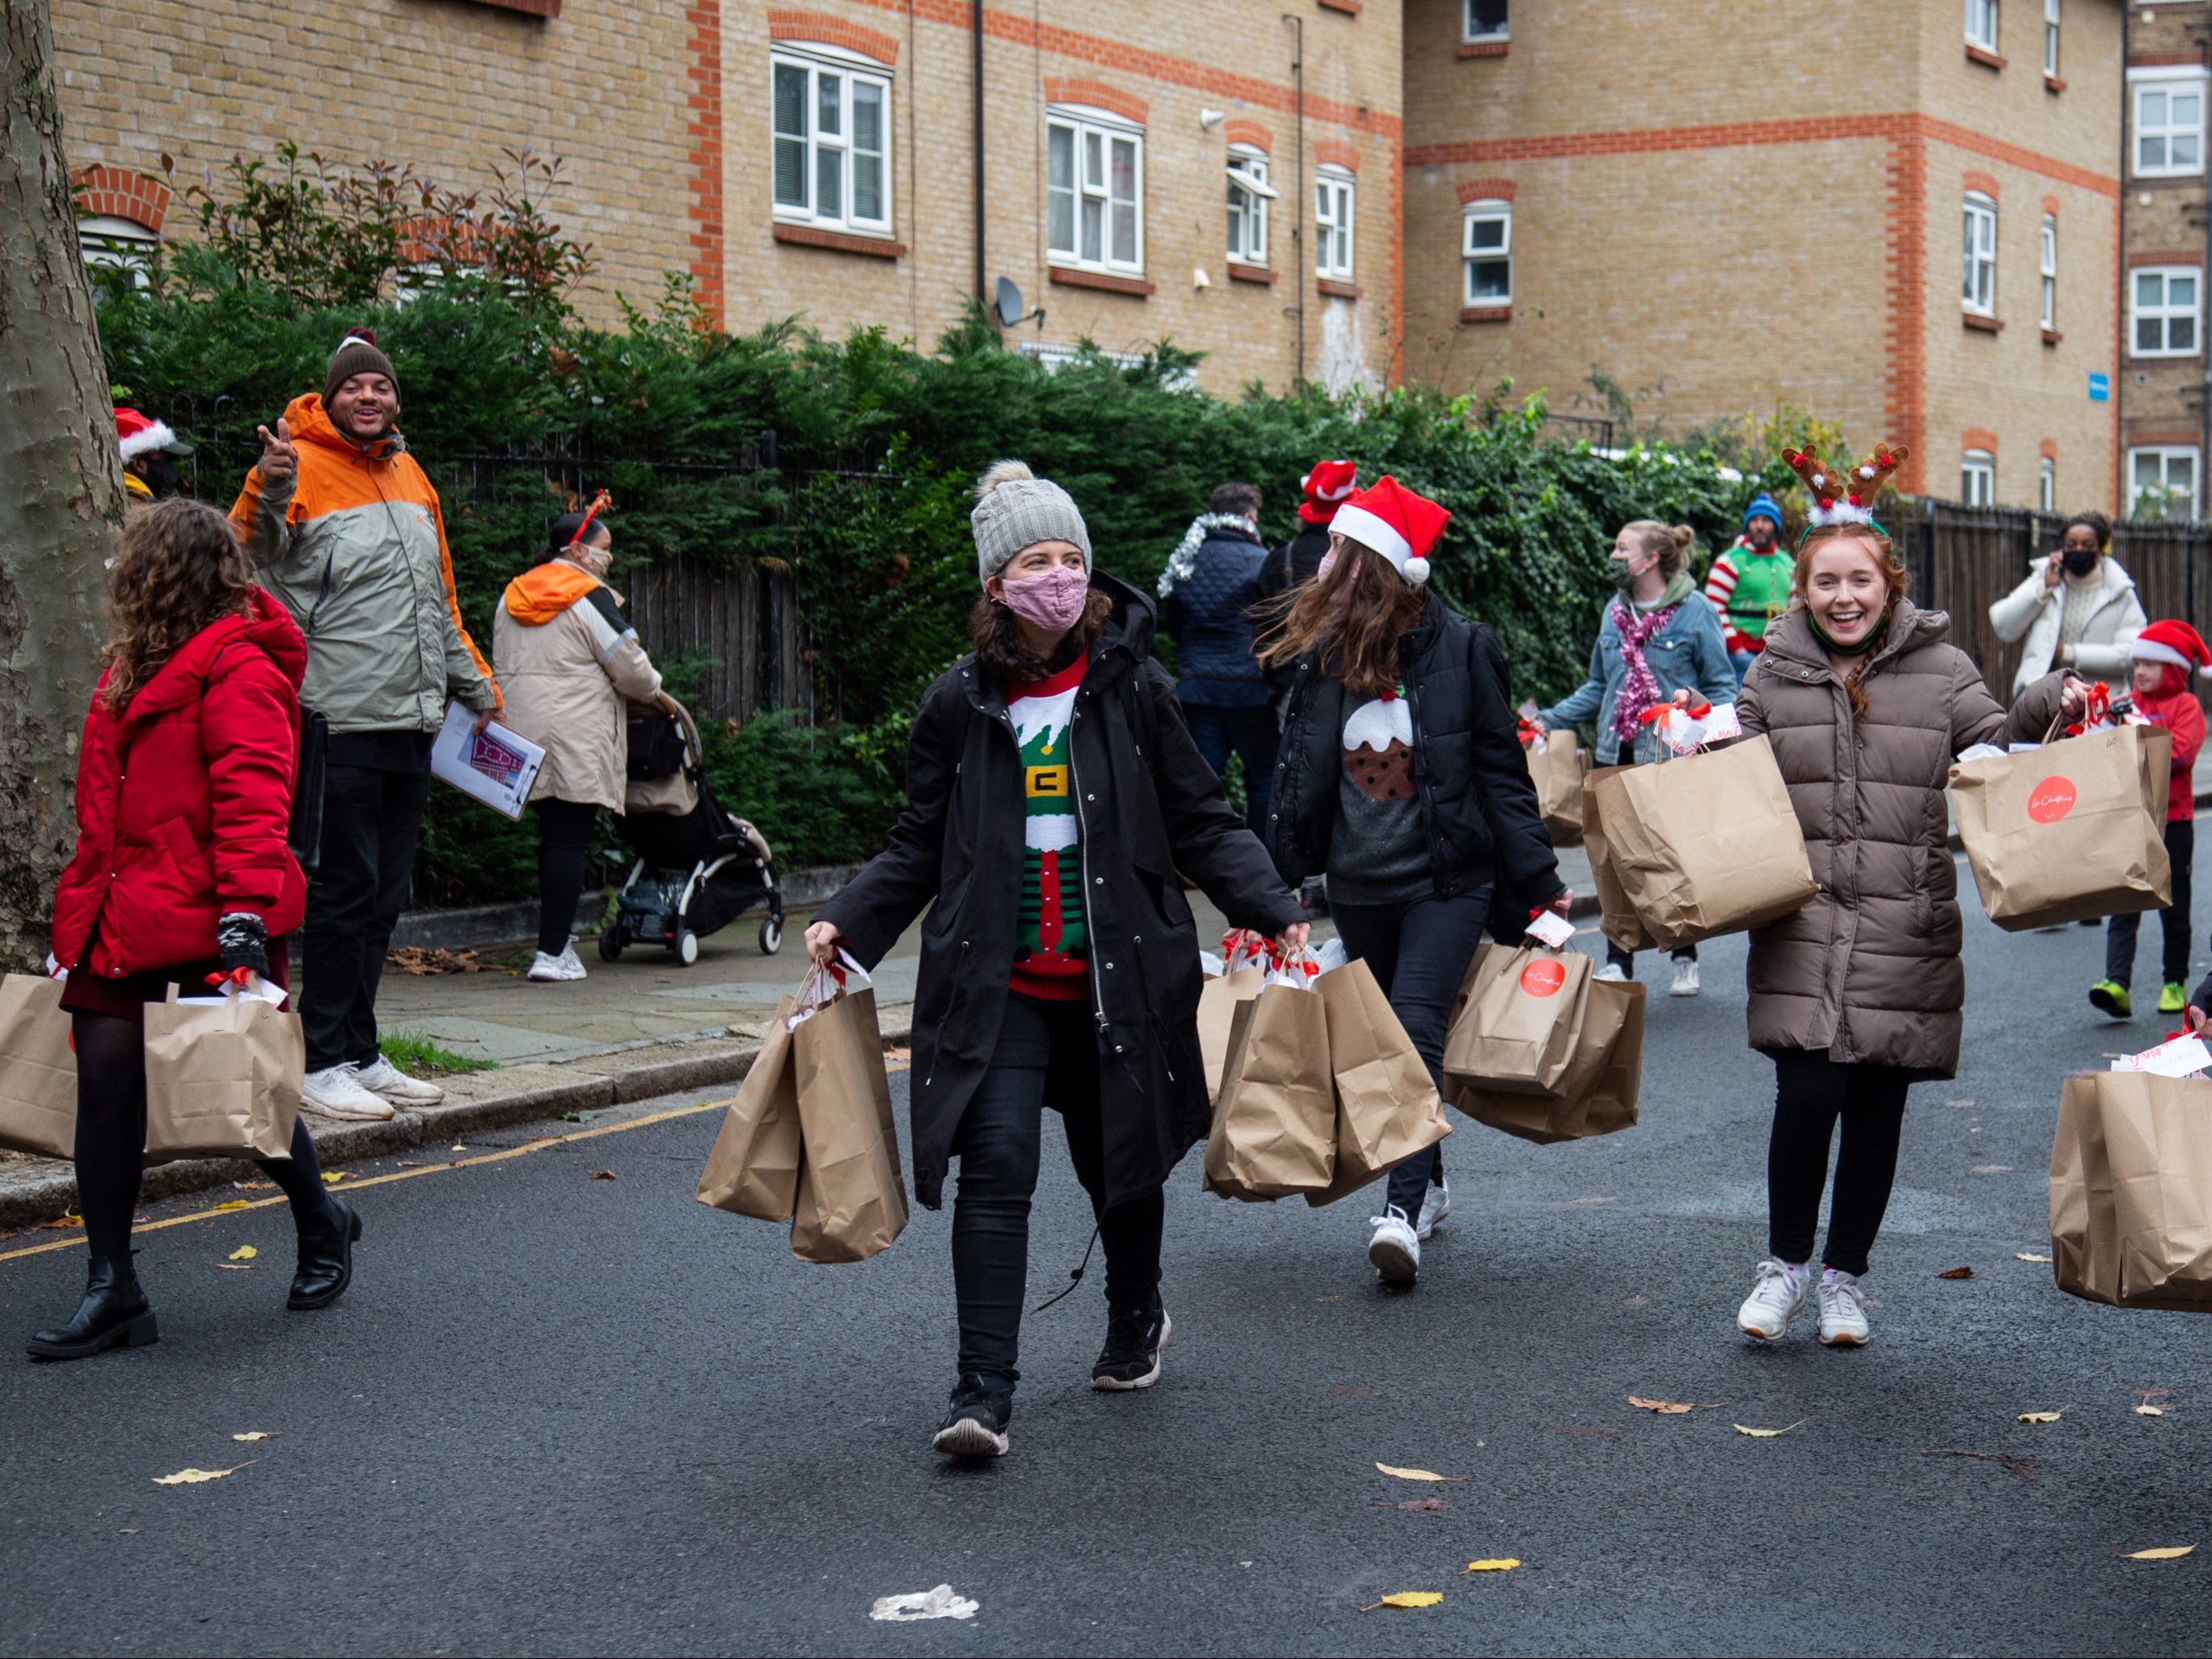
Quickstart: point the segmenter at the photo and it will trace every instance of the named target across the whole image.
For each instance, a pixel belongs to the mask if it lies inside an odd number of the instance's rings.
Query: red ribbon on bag
[[[1518,723],[1517,735],[1520,742],[1525,746],[1532,746],[1545,734],[1544,730],[1528,719],[1522,717]]]
[[[227,984],[234,985],[242,992],[249,988],[255,976],[254,970],[249,967],[240,966],[227,971],[206,975],[204,982],[210,988],[220,988]]]
[[[1702,720],[1711,714],[1711,707],[1710,702],[1701,702],[1685,706],[1670,702],[1653,705],[1638,716],[1639,722],[1648,724],[1656,722],[1679,708],[1692,720]]]

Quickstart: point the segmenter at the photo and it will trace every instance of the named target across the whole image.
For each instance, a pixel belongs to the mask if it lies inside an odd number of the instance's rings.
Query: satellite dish
[[[1012,328],[1024,319],[1024,305],[1019,289],[1011,279],[1002,275],[997,277],[995,283],[995,310],[1003,326]]]

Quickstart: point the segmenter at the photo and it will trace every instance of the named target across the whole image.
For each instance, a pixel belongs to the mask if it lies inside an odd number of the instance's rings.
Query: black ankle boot
[[[27,1352],[35,1358],[62,1360],[82,1358],[115,1346],[143,1346],[158,1341],[157,1322],[130,1261],[95,1257],[89,1262],[86,1291],[75,1316],[66,1324],[35,1332],[27,1345]]]
[[[336,1196],[325,1194],[325,1212],[319,1222],[299,1230],[298,1266],[287,1304],[291,1310],[313,1310],[329,1306],[341,1296],[349,1285],[352,1273],[351,1245],[362,1237],[362,1222],[357,1213]]]

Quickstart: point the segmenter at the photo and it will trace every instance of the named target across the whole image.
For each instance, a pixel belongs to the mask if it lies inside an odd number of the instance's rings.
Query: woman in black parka
[[[1331,549],[1316,575],[1287,595],[1276,627],[1261,642],[1262,662],[1296,668],[1267,830],[1269,852],[1287,882],[1327,875],[1331,914],[1349,957],[1364,961],[1442,1089],[1441,1061],[1455,998],[1485,927],[1513,942],[1539,909],[1569,906],[1517,736],[1502,653],[1491,630],[1458,613],[1428,589],[1429,556],[1450,515],[1388,476],[1340,507],[1331,525]],[[1391,1171],[1384,1215],[1373,1218],[1368,1256],[1387,1283],[1409,1287],[1418,1275],[1421,1243],[1449,1208],[1439,1146],[1428,1149]]]
[[[1164,1178],[1184,1152],[1209,1133],[1211,1112],[1194,1024],[1201,977],[1196,929],[1176,872],[1193,877],[1233,924],[1304,943],[1301,909],[1227,802],[1183,726],[1172,680],[1149,656],[1155,613],[1134,590],[1092,569],[1087,531],[1072,499],[1018,462],[1000,462],[983,476],[972,521],[984,592],[973,620],[976,649],[931,685],[915,717],[908,759],[908,804],[879,854],[820,914],[805,937],[814,959],[827,962],[840,944],[872,967],[927,905],[913,1038],[911,1136],[916,1197],[939,1207],[949,1156],[962,1160],[951,1239],[961,1331],[958,1381],[934,1447],[952,1455],[995,1456],[1006,1451],[1043,1107],[1060,1111],[1076,1174],[1091,1199],[1104,1249],[1109,1322],[1092,1386],[1110,1391],[1151,1386],[1170,1328],[1158,1296]]]

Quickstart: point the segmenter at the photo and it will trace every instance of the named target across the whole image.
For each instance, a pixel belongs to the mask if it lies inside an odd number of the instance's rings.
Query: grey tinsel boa
[[[1178,545],[1170,555],[1157,587],[1158,597],[1165,598],[1194,574],[1196,552],[1212,530],[1233,527],[1249,534],[1252,527],[1243,514],[1205,513],[1194,519]]]

